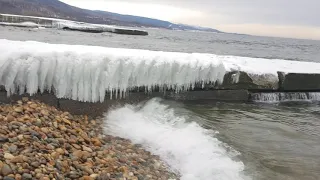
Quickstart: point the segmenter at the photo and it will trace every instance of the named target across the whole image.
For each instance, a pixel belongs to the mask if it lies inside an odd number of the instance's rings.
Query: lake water
[[[181,174],[183,179],[190,179],[207,180],[211,179],[224,180],[250,179],[257,180],[320,180],[320,106],[317,102],[255,103],[190,102],[175,102],[158,99],[153,99],[145,104],[133,106],[128,105],[110,112],[106,117],[106,129],[113,134],[130,139],[134,142],[144,145],[146,149],[161,156],[170,166],[174,170]],[[101,34],[92,34],[45,29],[41,30],[9,27],[0,27],[0,38],[14,40],[32,40],[53,43],[94,45],[99,46],[144,49],[164,51],[192,52],[209,53],[225,55],[235,55],[249,57],[257,57],[320,62],[320,41],[286,39],[250,36],[244,35],[184,32],[148,29],[150,36],[130,36],[105,33]]]

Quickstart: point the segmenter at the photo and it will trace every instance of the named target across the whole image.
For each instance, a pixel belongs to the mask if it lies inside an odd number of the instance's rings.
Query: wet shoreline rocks
[[[144,150],[138,145],[134,145],[130,141],[116,137],[105,135],[102,132],[102,122],[101,118],[93,119],[84,115],[82,116],[74,116],[67,112],[60,111],[55,108],[40,102],[24,98],[14,104],[0,105],[0,179],[4,179],[8,180],[15,179],[42,179],[40,180],[53,179],[59,180],[68,179],[79,179],[88,180],[95,179],[102,180],[113,179],[141,180],[154,179],[156,180],[179,179],[174,173],[170,172],[163,162],[159,158]]]

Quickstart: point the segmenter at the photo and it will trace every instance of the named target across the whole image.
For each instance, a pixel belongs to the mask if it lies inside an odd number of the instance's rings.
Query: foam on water
[[[275,103],[282,102],[288,102],[293,101],[291,102],[298,101],[307,101],[311,102],[316,101],[320,101],[320,93],[316,92],[289,92],[287,93],[256,93],[252,94],[252,100],[255,102]]]
[[[173,109],[168,108],[168,106],[161,103],[160,99],[156,98],[149,101],[144,105],[134,106],[130,105],[110,111],[105,117],[105,133],[112,135],[117,136],[131,140],[134,144],[140,144],[149,151],[155,155],[159,155],[161,159],[167,163],[173,171],[178,171],[182,180],[235,180],[244,179],[242,172],[245,169],[243,163],[232,160],[232,155],[228,153],[220,141],[214,137],[214,131],[204,129],[194,122],[188,123],[184,117],[176,116]]]

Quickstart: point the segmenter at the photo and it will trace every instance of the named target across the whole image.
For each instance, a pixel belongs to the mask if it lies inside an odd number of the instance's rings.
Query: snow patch
[[[229,56],[217,56],[217,58],[223,62],[227,70],[238,71],[243,71],[248,73],[249,74],[257,74],[261,75],[266,74],[271,74],[277,76],[277,72],[280,71],[286,73],[305,73],[309,74],[314,73],[320,73],[320,63],[310,62],[294,61],[279,59],[252,58],[247,57]]]

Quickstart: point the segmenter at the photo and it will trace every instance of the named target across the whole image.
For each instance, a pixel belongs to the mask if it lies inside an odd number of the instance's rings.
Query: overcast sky
[[[89,0],[62,0],[63,2],[83,8],[95,10],[103,10],[120,13],[143,16],[176,22],[210,27],[218,29],[222,31],[240,33],[244,33],[256,35],[261,35],[287,37],[315,39],[320,39],[320,0]]]

